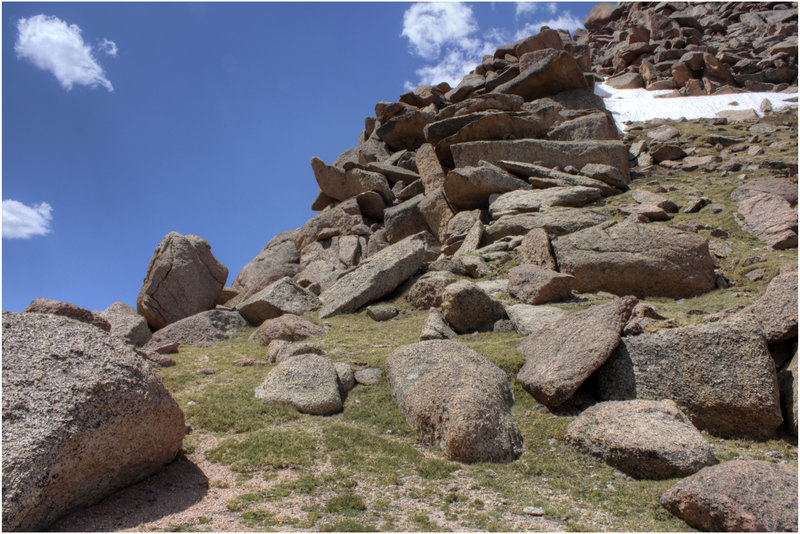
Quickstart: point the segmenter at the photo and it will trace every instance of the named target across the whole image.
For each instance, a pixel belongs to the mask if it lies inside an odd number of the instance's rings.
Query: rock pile
[[[616,88],[675,89],[679,95],[690,96],[747,91],[779,91],[796,84],[798,71],[797,6],[789,3],[701,2],[597,4],[584,21],[585,29],[575,30],[574,42],[591,50],[592,71],[604,77],[611,76],[607,83]]]

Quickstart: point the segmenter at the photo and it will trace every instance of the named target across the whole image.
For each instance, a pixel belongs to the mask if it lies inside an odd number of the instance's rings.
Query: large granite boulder
[[[427,309],[433,307],[437,307],[441,306],[443,291],[445,287],[459,280],[454,274],[446,271],[432,271],[423,275],[417,280],[413,284],[406,295],[406,300],[414,307],[418,309]]]
[[[363,306],[389,294],[418,271],[422,264],[426,246],[425,234],[421,233],[406,238],[382,250],[361,263],[357,268],[345,275],[320,295],[323,305],[319,314],[320,319],[344,313],[354,312]]]
[[[178,405],[147,363],[125,341],[86,324],[68,318],[34,313],[15,314],[3,313],[2,345],[3,427],[3,530],[39,531],[69,510],[95,502],[115,491],[149,476],[174,459],[180,449],[185,431],[184,415]]]
[[[636,478],[645,479],[662,479],[688,476],[707,466],[717,463],[712,448],[673,401],[632,400],[603,402],[590,407],[583,412],[567,427],[566,434],[567,441],[581,451],[600,458],[610,465]]]
[[[566,52],[549,48],[526,53],[520,58],[521,70],[518,76],[494,89],[496,93],[513,94],[521,96],[527,101],[565,91],[590,89],[581,69],[573,57]]]
[[[383,195],[387,198],[391,198],[391,189],[386,179],[382,174],[355,168],[345,171],[335,166],[325,164],[320,158],[314,157],[310,162],[321,191],[333,199],[343,201],[362,193],[369,191],[375,191]]]
[[[110,323],[111,327],[110,333],[123,339],[130,344],[136,346],[142,346],[148,342],[152,334],[148,326],[145,318],[138,314],[132,306],[121,302],[115,302],[99,314],[104,319]]]
[[[709,253],[707,240],[699,235],[668,227],[627,222],[619,224],[613,223],[591,227],[553,240],[551,244],[554,255],[561,271],[575,276],[575,290],[581,292],[607,291],[618,295],[657,296],[680,298],[695,296],[714,289],[716,280],[713,261]]]
[[[157,330],[185,317],[214,308],[218,297],[225,285],[229,270],[212,255],[210,245],[203,239],[194,235],[182,235],[176,232],[170,232],[157,247],[150,261],[145,278],[137,299],[137,312],[145,317],[152,329]]]
[[[517,377],[522,386],[541,403],[549,407],[556,407],[569,400],[587,378],[606,362],[620,342],[620,335],[638,301],[633,297],[625,297],[572,314],[534,332],[519,345],[518,349],[526,358],[526,362],[518,373]]]
[[[798,528],[798,474],[796,466],[754,460],[734,460],[706,468],[691,476],[679,481],[661,496],[661,505],[696,529],[715,532],[727,531],[732,532],[796,532]]]
[[[177,321],[154,333],[147,344],[142,348],[146,351],[154,350],[159,347],[167,344],[174,343],[197,346],[208,343],[214,343],[232,338],[241,328],[249,326],[247,321],[238,311],[208,310]]]
[[[782,420],[775,366],[758,324],[744,316],[735,316],[719,322],[687,326],[624,338],[605,365],[597,371],[596,393],[599,399],[618,400],[641,398],[674,400],[698,428],[723,436],[747,436],[761,439],[773,437]]]
[[[523,189],[531,189],[530,185],[496,166],[492,165],[482,165],[480,166],[460,166],[447,174],[444,184],[444,192],[449,202],[459,211],[477,209],[485,209],[489,207],[490,195]]]
[[[269,372],[262,384],[255,389],[255,395],[257,399],[266,403],[288,406],[300,412],[315,415],[329,415],[342,411],[342,402],[339,385],[338,374],[334,365],[330,359],[321,355],[306,353],[283,360]]]
[[[260,341],[261,345],[268,346],[273,340],[296,341],[300,341],[308,338],[325,334],[328,330],[324,327],[316,324],[293,314],[284,314],[277,318],[265,320],[258,328],[253,336]]]
[[[290,278],[286,277],[271,284],[239,304],[236,309],[251,325],[258,326],[265,320],[274,318],[286,313],[298,315],[304,315],[317,309],[322,305],[316,295],[299,285]]]
[[[505,314],[502,304],[494,300],[483,290],[475,284],[466,280],[460,280],[446,286],[442,292],[442,302],[441,307],[444,318],[458,334],[470,333],[480,329],[490,327],[498,320],[502,319]]]
[[[507,462],[515,460],[522,452],[522,438],[510,410],[514,401],[508,377],[502,370],[480,354],[458,342],[431,340],[408,345],[395,350],[386,360],[385,369],[391,393],[405,414],[409,423],[423,443],[438,443],[449,459],[464,462]]]
[[[90,324],[106,332],[110,332],[112,327],[109,321],[100,314],[80,307],[70,303],[46,298],[36,298],[30,302],[23,312],[41,313],[46,314],[67,317],[88,324]]]
[[[753,304],[744,309],[741,313],[750,313],[760,323],[765,339],[770,343],[778,342],[797,337],[798,331],[798,282],[797,263],[785,264],[777,276],[771,280],[763,296]]]
[[[237,300],[227,305],[233,306],[275,281],[286,276],[292,276],[299,271],[299,255],[294,241],[301,229],[296,229],[280,233],[268,242],[257,256],[245,265],[231,284],[231,289],[239,293]]]
[[[523,264],[511,269],[508,274],[508,283],[507,290],[509,295],[527,304],[535,305],[567,300],[571,298],[574,279],[572,276],[536,266],[531,264]]]

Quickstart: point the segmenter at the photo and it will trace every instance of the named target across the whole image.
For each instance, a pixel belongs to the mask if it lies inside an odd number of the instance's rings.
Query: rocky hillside
[[[310,171],[320,188],[308,223],[273,237],[227,288],[228,273],[202,237],[171,233],[156,247],[134,309],[119,302],[97,313],[48,299],[36,299],[22,314],[3,313],[3,528],[10,530],[357,530],[797,530],[797,111],[763,107],[711,119],[630,124],[622,135],[593,87],[607,74],[617,86],[644,84],[688,94],[757,89],[796,93],[796,62],[797,10],[795,4],[658,4],[598,5],[575,36],[545,27],[536,35],[497,49],[457,85],[421,86],[392,102],[378,102],[355,146],[330,163],[312,157]],[[741,41],[760,20],[758,39],[746,47]]]

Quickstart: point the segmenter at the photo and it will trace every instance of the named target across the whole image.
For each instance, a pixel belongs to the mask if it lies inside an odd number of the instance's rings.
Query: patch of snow
[[[718,111],[729,110],[743,110],[752,109],[760,116],[764,116],[759,107],[764,99],[770,100],[773,110],[798,106],[797,102],[786,102],[798,94],[766,92],[758,92],[689,97],[674,97],[664,98],[659,96],[671,93],[671,90],[648,91],[644,89],[616,89],[602,83],[595,85],[595,94],[604,98],[605,106],[611,113],[619,130],[624,132],[628,122],[643,122],[659,118],[677,120],[683,118],[689,120],[703,118],[715,118]]]

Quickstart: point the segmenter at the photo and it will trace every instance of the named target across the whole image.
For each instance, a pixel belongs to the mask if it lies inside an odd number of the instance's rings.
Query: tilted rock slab
[[[313,354],[302,354],[282,361],[270,371],[262,384],[255,389],[255,395],[257,399],[267,403],[288,406],[300,412],[315,415],[328,415],[342,411],[342,403],[337,370],[331,360],[324,356]]]
[[[144,350],[154,350],[158,347],[171,343],[176,343],[188,345],[196,345],[204,343],[213,343],[232,338],[242,328],[249,326],[248,322],[238,311],[210,310],[177,321],[158,331],[153,335],[148,343],[144,345]]]
[[[477,166],[481,160],[497,165],[501,160],[544,165],[551,168],[556,167],[564,168],[570,165],[579,168],[591,163],[598,163],[612,166],[618,169],[627,180],[629,176],[628,149],[621,141],[561,141],[530,139],[497,141],[479,141],[455,144],[451,146],[455,167]],[[585,185],[583,184],[563,184],[567,185]]]
[[[494,91],[499,93],[520,95],[527,101],[565,91],[590,88],[581,69],[573,57],[566,52],[549,48],[523,54],[519,61],[525,66],[517,77],[497,87]]]
[[[386,360],[385,369],[390,391],[423,443],[438,443],[449,459],[468,463],[481,461],[508,462],[517,459],[522,453],[522,438],[510,411],[514,401],[509,379],[505,372],[480,354],[458,342],[431,340],[408,345],[395,350]]]
[[[361,263],[357,268],[345,275],[320,295],[320,300],[324,303],[318,316],[322,319],[344,313],[353,313],[364,305],[379,299],[395,290],[398,286],[417,272],[422,265],[426,246],[423,234],[417,234],[406,238],[382,250]]]
[[[699,235],[668,227],[634,223],[608,224],[591,227],[553,240],[551,244],[560,271],[575,276],[575,290],[579,292],[607,291],[618,295],[657,296],[680,298],[695,296],[714,289],[716,280],[713,261],[709,253],[707,240]]]
[[[530,185],[524,181],[493,165],[460,167],[449,172],[446,177],[444,184],[444,192],[449,202],[460,211],[476,209],[485,209],[489,207],[489,197],[494,194],[524,189],[531,189]]]
[[[287,276],[266,287],[238,305],[236,309],[254,326],[260,325],[263,321],[277,317],[286,313],[297,315],[304,315],[318,309],[321,305],[318,297],[292,280]]]
[[[753,304],[744,309],[741,313],[751,313],[760,324],[764,335],[768,343],[774,343],[797,337],[798,331],[798,282],[797,263],[792,262],[783,266],[778,275],[771,280],[763,296]]]
[[[229,270],[212,255],[210,245],[202,238],[192,235],[184,236],[176,232],[170,232],[157,247],[150,261],[143,285],[137,299],[137,312],[147,319],[149,325],[155,330],[162,328],[171,323],[194,314],[214,308],[218,297],[225,284]]]
[[[541,328],[548,326],[557,322],[564,318],[568,314],[558,308],[550,306],[542,305],[514,304],[505,308],[507,314],[518,333],[526,335],[533,334]]]
[[[103,317],[98,313],[85,309],[70,303],[44,298],[36,298],[30,302],[23,312],[41,313],[46,314],[67,317],[96,327],[106,332],[110,332],[112,327],[109,321]]]
[[[142,346],[148,342],[152,334],[148,326],[145,318],[138,314],[132,306],[121,302],[115,302],[105,310],[98,314],[111,324],[111,334],[122,338],[127,342],[135,346]]]
[[[782,196],[749,190],[739,198],[737,207],[744,220],[736,219],[740,226],[746,231],[766,243],[774,249],[783,249],[796,248],[798,244],[798,220],[797,209],[792,207]]]
[[[40,530],[71,509],[92,503],[117,490],[147,477],[175,458],[180,449],[185,431],[184,415],[178,405],[145,360],[121,339],[69,318],[32,313],[17,314],[3,313],[2,369],[3,403],[3,530]]]
[[[526,362],[518,373],[517,378],[523,387],[541,403],[549,407],[556,407],[569,400],[587,378],[606,362],[620,342],[620,334],[638,301],[633,297],[625,297],[572,314],[530,335],[517,348],[526,358]]]
[[[367,191],[375,191],[389,198],[391,197],[391,190],[386,179],[382,174],[361,169],[353,169],[346,171],[324,163],[320,158],[314,157],[310,162],[321,191],[335,200],[343,201]]]
[[[614,400],[641,398],[674,400],[698,428],[723,436],[747,436],[761,439],[773,436],[782,421],[775,365],[757,323],[737,315],[730,319],[708,324],[686,326],[625,338],[606,364],[597,373],[597,394],[599,399]]]
[[[727,531],[734,532],[796,532],[798,528],[798,475],[796,466],[753,460],[735,460],[706,468],[678,482],[661,496],[661,505],[696,529],[715,532]]]
[[[566,440],[582,452],[601,458],[608,464],[636,478],[643,479],[662,479],[688,476],[707,466],[718,463],[711,446],[672,400],[651,401],[647,400],[607,401],[592,406],[580,414],[566,429]]]

